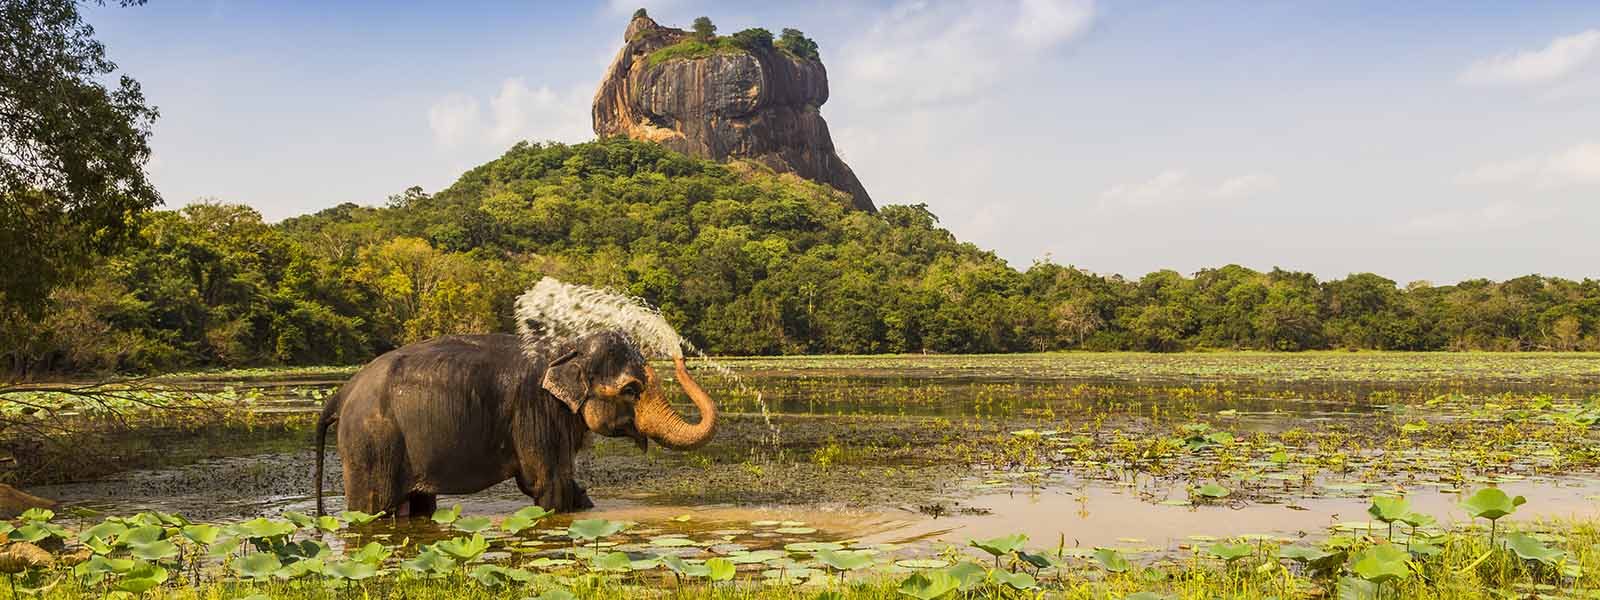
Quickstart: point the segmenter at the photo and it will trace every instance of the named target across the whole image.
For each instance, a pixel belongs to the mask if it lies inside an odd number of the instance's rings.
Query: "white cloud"
[[[850,89],[849,95],[836,94],[847,101],[875,108],[905,109],[976,100],[988,86],[1026,70],[1042,52],[1083,34],[1094,19],[1094,4],[1089,0],[1026,0],[967,3],[912,0],[895,5],[855,39],[845,43],[837,55],[845,59],[837,71],[838,89]]]
[[[1557,38],[1542,49],[1505,54],[1478,61],[1468,66],[1457,78],[1460,83],[1476,85],[1529,85],[1547,83],[1561,79],[1589,62],[1600,52],[1600,30],[1592,29],[1576,34]]]
[[[446,148],[469,144],[491,144],[499,146],[522,140],[576,142],[592,137],[589,113],[591,88],[584,85],[576,85],[564,91],[558,91],[548,86],[530,88],[522,78],[509,78],[503,81],[497,93],[487,100],[488,112],[485,119],[481,109],[484,102],[466,94],[452,93],[437,101],[429,110],[428,119],[436,141]]]
[[[1108,189],[1101,194],[1101,207],[1116,205],[1134,207],[1145,207],[1173,202],[1186,195],[1189,176],[1184,170],[1170,169],[1158,174],[1152,178],[1132,183],[1120,184]]]
[[[542,86],[537,89],[529,89],[520,77],[504,81],[498,94],[489,101],[493,121],[490,130],[490,137],[499,143],[523,139],[528,133],[563,129],[564,123],[550,121],[570,117],[571,109],[565,103],[571,99],[561,97],[548,86]],[[579,123],[587,120],[579,118]]]
[[[1261,173],[1253,173],[1232,177],[1224,180],[1209,195],[1216,198],[1229,199],[1250,197],[1276,189],[1278,182],[1276,178],[1270,175]]]
[[[1545,174],[1554,179],[1571,183],[1600,183],[1600,143],[1589,142],[1577,145],[1550,157],[1545,166]]]
[[[1089,27],[1095,15],[1095,6],[1092,0],[1021,0],[1017,17],[1013,29],[1014,34],[1025,44],[1035,47],[1051,46],[1077,36]]]
[[[1403,233],[1422,234],[1457,234],[1512,229],[1554,216],[1555,212],[1551,207],[1542,207],[1511,201],[1502,201],[1472,208],[1448,210],[1416,217],[1402,224],[1398,229]]]
[[[1277,189],[1278,181],[1274,176],[1263,173],[1252,173],[1223,178],[1213,185],[1196,179],[1185,170],[1175,168],[1166,170],[1148,179],[1114,186],[1101,193],[1100,202],[1102,208],[1120,207],[1141,208],[1174,204],[1185,200],[1202,199],[1233,200],[1251,197]]]
[[[1481,165],[1456,177],[1457,182],[1476,185],[1521,185],[1536,189],[1546,189],[1573,185],[1600,184],[1600,142],[1584,142],[1556,152],[1523,157]]]
[[[451,94],[435,102],[428,112],[428,122],[437,143],[446,146],[455,146],[465,141],[477,124],[479,116],[479,108],[477,100],[463,94]]]

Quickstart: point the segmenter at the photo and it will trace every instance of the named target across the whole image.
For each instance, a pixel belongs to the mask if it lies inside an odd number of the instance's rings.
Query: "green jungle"
[[[1043,261],[1019,271],[989,252],[956,240],[924,206],[886,206],[876,215],[849,209],[848,199],[831,188],[743,163],[723,164],[684,157],[647,142],[612,139],[573,145],[522,143],[433,195],[412,187],[378,208],[347,204],[270,225],[246,206],[213,203],[139,214],[132,241],[116,253],[99,258],[81,279],[63,287],[0,321],[0,350],[13,372],[141,372],[200,367],[355,364],[407,343],[446,334],[510,330],[513,299],[543,275],[622,291],[656,305],[699,349],[717,355],[1033,352],[1054,350],[1339,349],[1410,350],[1600,350],[1600,281],[1530,276],[1502,282],[1475,280],[1446,286],[1406,285],[1366,272],[1322,283],[1308,273],[1225,266],[1188,276],[1165,270],[1132,280]]]

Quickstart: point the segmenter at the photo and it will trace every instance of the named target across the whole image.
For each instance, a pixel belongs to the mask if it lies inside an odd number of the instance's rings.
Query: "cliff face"
[[[598,137],[621,135],[656,142],[685,154],[719,160],[738,158],[755,160],[780,172],[791,172],[850,193],[856,208],[875,212],[875,205],[855,174],[836,154],[826,123],[818,111],[829,95],[825,67],[818,61],[801,59],[774,48],[730,51],[722,49],[692,57],[658,60],[653,66],[648,54],[690,38],[687,31],[660,26],[647,16],[635,16],[625,31],[625,44],[608,69],[593,102],[593,125]]]

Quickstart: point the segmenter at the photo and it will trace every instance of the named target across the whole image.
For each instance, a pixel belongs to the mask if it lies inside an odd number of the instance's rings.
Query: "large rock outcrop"
[[[690,32],[662,26],[641,13],[632,19],[625,32],[625,44],[608,69],[593,102],[593,124],[597,136],[622,136],[656,142],[681,153],[718,160],[749,159],[775,169],[827,184],[851,194],[855,208],[875,212],[874,203],[854,173],[837,155],[826,123],[819,111],[829,96],[826,70],[820,61],[801,58],[771,47],[729,49],[726,44],[694,56],[652,60],[649,54],[690,39]]]

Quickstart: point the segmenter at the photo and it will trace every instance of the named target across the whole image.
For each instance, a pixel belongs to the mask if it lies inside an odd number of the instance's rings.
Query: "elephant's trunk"
[[[640,431],[666,448],[677,450],[691,450],[707,444],[714,435],[717,419],[717,409],[712,399],[688,373],[683,358],[677,357],[675,363],[677,380],[698,409],[701,418],[694,424],[689,424],[669,405],[659,379],[654,370],[647,366],[647,380],[644,392],[635,407],[635,423]]]

